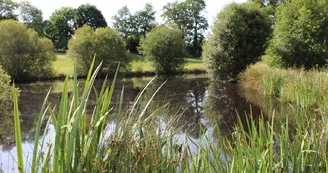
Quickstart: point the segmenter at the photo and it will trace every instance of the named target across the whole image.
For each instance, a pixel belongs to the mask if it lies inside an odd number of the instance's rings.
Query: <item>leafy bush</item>
[[[204,45],[203,58],[206,60],[208,71],[213,78],[219,77],[223,79],[233,79],[250,64],[252,64],[258,61],[265,50],[265,44],[271,32],[271,22],[260,8],[251,3],[238,4],[232,3],[226,7],[219,13],[212,29],[212,34],[209,35],[209,40]]]
[[[103,62],[103,66],[100,74],[113,73],[116,69],[119,62],[120,64],[120,71],[126,71],[129,67],[130,58],[128,56],[123,39],[120,36],[118,31],[107,28],[99,28],[94,31],[90,26],[84,26],[84,27],[77,29],[74,36],[69,42],[69,47],[68,54],[76,60],[78,68],[78,73],[81,75],[86,75],[93,59],[93,58],[96,53],[96,65],[98,66],[102,60]]]
[[[11,90],[10,81],[11,81],[10,76],[5,73],[1,67],[0,69],[0,116],[5,115],[7,115],[7,112],[12,109],[10,105],[11,105],[12,99],[12,94]]]
[[[52,68],[51,63],[55,58],[55,52],[52,43],[49,39],[43,38],[39,38],[38,34],[32,29],[28,29],[25,25],[13,20],[5,20],[0,22],[0,38],[1,42],[0,47],[0,64],[7,73],[16,81],[23,81],[41,78],[52,74]]]
[[[328,36],[328,1],[316,0],[311,1],[307,0],[294,0],[282,4],[277,8],[276,15],[276,21],[274,29],[273,38],[270,42],[269,46],[263,59],[270,65],[275,66],[294,67],[304,67],[308,69],[317,66],[321,67],[326,64],[328,57],[327,50],[328,52],[328,44],[327,40]]]
[[[183,33],[179,30],[174,28],[170,28],[165,26],[159,26],[150,32],[147,38],[142,38],[141,43],[139,48],[141,53],[147,57],[154,65],[157,72],[162,73],[173,73],[178,71],[183,68],[184,60],[183,58],[185,54],[184,49],[185,51],[185,43],[183,39]]]

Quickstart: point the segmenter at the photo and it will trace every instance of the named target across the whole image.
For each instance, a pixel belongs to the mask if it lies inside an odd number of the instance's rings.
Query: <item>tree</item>
[[[112,17],[113,21],[113,28],[119,31],[122,37],[126,40],[131,33],[131,15],[130,11],[127,6],[124,6],[124,7],[120,9],[117,13],[117,14]]]
[[[88,4],[86,4],[78,7],[76,10],[75,18],[76,28],[83,27],[84,25],[88,25],[92,27],[94,29],[101,27],[107,27],[107,23],[105,19],[100,10],[97,9],[96,6]]]
[[[139,51],[149,59],[153,63],[155,67],[157,72],[162,73],[173,73],[179,71],[183,67],[184,61],[183,56],[184,58],[185,43],[182,38],[183,34],[180,29],[173,28],[169,28],[164,26],[160,26],[152,30],[149,34],[147,38],[142,38]]]
[[[292,0],[277,7],[276,16],[277,17],[272,38],[266,51],[266,55],[262,58],[271,65],[274,65],[288,67],[301,67],[310,68],[318,66],[322,67],[327,64],[328,56],[327,52],[328,50],[328,44],[327,40],[328,36],[328,1],[316,0],[311,1],[307,0]]]
[[[136,31],[134,34],[138,36],[142,36],[145,38],[147,34],[148,33],[154,28],[156,27],[155,16],[156,12],[155,12],[153,7],[151,4],[147,3],[142,11],[137,11],[133,18],[135,20],[132,20],[132,24],[136,26]]]
[[[77,61],[78,68],[78,72],[81,76],[87,74],[93,59],[94,55],[96,55],[96,61],[95,66],[99,65],[101,61],[103,62],[102,69],[100,74],[114,73],[116,69],[118,64],[120,63],[120,71],[124,71],[128,69],[130,60],[128,56],[126,51],[124,42],[118,31],[108,28],[99,28],[94,30],[89,26],[85,26],[76,30],[74,37],[69,41],[68,50],[68,54]]]
[[[257,5],[263,9],[266,13],[272,17],[273,23],[275,20],[275,14],[276,8],[277,8],[279,4],[284,3],[290,0],[249,0],[249,2],[254,3],[256,5]]]
[[[134,14],[131,14],[131,13],[127,6],[125,6],[121,9],[120,9],[116,15],[112,17],[113,21],[113,27],[119,31],[120,31],[122,37],[125,39],[127,47],[128,50],[133,53],[138,53],[137,48],[139,45],[140,41],[140,37],[144,37],[145,38],[150,31],[157,25],[155,19],[155,13],[154,9],[152,5],[148,3],[149,4],[146,4],[143,10],[138,11]]]
[[[68,40],[73,36],[75,28],[74,25],[75,25],[74,21],[75,13],[75,9],[68,7],[62,7],[61,9],[57,10],[51,15],[48,23],[45,28],[45,32],[47,37],[51,39],[57,50],[66,50],[67,48]]]
[[[10,84],[11,80],[9,74],[8,76],[0,66],[0,113],[0,117],[6,115],[10,112],[12,99],[12,90]]]
[[[288,1],[289,0],[249,0],[249,1],[259,5],[262,7],[266,7],[269,6],[273,7],[277,7],[280,3]]]
[[[43,35],[43,31],[45,26],[45,24],[43,20],[43,14],[41,10],[34,6],[28,1],[23,1],[19,4],[20,16],[20,17],[23,23],[29,28],[33,29],[41,36]]]
[[[208,69],[208,71],[213,78],[230,79],[235,79],[239,72],[243,71],[249,65],[258,61],[265,50],[265,44],[271,32],[271,23],[267,16],[263,12],[260,8],[250,3],[239,4],[233,3],[226,7],[219,13],[212,29],[212,34],[209,35],[209,39],[204,46],[203,58],[205,59]]]
[[[12,19],[17,20],[17,14],[16,16],[15,11],[18,7],[18,4],[10,0],[0,0],[0,20],[8,19]]]
[[[52,70],[51,61],[55,59],[55,54],[52,43],[49,39],[43,38],[39,38],[38,34],[32,29],[28,29],[25,25],[13,20],[4,20],[0,22],[0,40],[2,41],[0,45],[0,64],[3,68],[15,81],[19,81],[37,79],[43,77],[47,75],[51,75]]]
[[[208,27],[208,23],[206,19],[202,13],[205,9],[206,5],[204,0],[187,0],[182,2],[169,3],[163,7],[164,11],[162,17],[169,23],[174,23],[182,30],[184,34],[184,38],[187,42],[187,49],[190,54],[194,56],[200,56],[202,51],[202,45],[204,37],[203,33]]]

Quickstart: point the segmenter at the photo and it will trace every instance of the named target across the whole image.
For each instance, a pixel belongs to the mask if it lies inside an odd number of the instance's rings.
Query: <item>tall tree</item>
[[[149,4],[146,4],[143,10],[138,11],[134,14],[131,14],[131,13],[127,6],[124,6],[123,8],[119,10],[117,14],[112,17],[113,21],[113,27],[119,31],[120,31],[121,36],[125,39],[128,51],[135,53],[138,53],[137,49],[138,45],[139,47],[140,37],[144,37],[145,38],[150,31],[157,25],[155,19],[155,13],[154,9],[152,5],[148,3]]]
[[[124,7],[120,9],[117,13],[117,14],[112,17],[113,23],[113,28],[117,29],[120,33],[122,37],[126,40],[130,34],[131,32],[131,13],[127,6],[124,6]]]
[[[15,14],[15,10],[18,8],[18,4],[10,0],[0,0],[0,20],[8,19],[12,19],[17,20],[17,14]]]
[[[75,9],[68,7],[62,7],[61,9],[57,10],[51,15],[48,23],[45,29],[46,35],[51,39],[55,46],[57,50],[63,50],[67,49],[68,40],[71,38],[74,33],[75,28],[74,25]]]
[[[263,58],[268,64],[286,67],[304,67],[308,69],[317,66],[322,67],[326,65],[328,60],[328,40],[327,42],[328,34],[328,1],[324,0],[291,0],[291,1],[279,6],[276,11],[276,20],[272,39],[270,41],[268,49],[266,50],[266,54]]]
[[[208,27],[208,23],[206,19],[203,14],[202,14],[206,7],[205,0],[185,0],[187,1],[179,2],[169,3],[163,7],[164,12],[163,12],[162,16],[167,23],[174,23],[183,31],[185,40],[187,41],[187,49],[190,54],[194,56],[200,56],[202,51],[202,44],[204,37],[203,33]]]
[[[75,20],[77,28],[81,27],[87,24],[88,25],[92,27],[94,29],[101,27],[107,27],[107,23],[101,11],[97,9],[97,7],[93,5],[87,4],[79,6],[76,10],[75,19]]]
[[[38,34],[42,36],[43,35],[43,31],[45,24],[43,20],[43,14],[41,10],[34,6],[28,1],[24,1],[19,4],[20,16],[21,19],[24,24],[28,27],[35,30]]]
[[[204,46],[203,58],[205,59],[209,73],[214,79],[218,77],[222,79],[235,79],[240,72],[246,69],[247,66],[258,61],[259,61],[265,50],[265,45],[271,33],[271,21],[267,14],[262,11],[259,7],[251,3],[238,4],[232,3],[223,9],[218,15],[208,39]]]
[[[156,25],[155,16],[156,12],[155,12],[153,7],[151,4],[147,3],[142,11],[137,11],[133,19],[135,20],[132,23],[136,25],[137,29],[138,32],[136,34],[143,36],[145,38],[147,33],[149,33]]]

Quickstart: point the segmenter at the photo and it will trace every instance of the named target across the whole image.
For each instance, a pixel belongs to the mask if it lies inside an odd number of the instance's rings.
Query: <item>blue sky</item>
[[[86,0],[33,0],[29,0],[32,4],[39,8],[43,11],[44,17],[46,19],[48,19],[52,12],[61,7],[66,6],[73,7],[75,8],[82,4],[88,3],[97,6],[97,8],[101,10],[110,27],[112,23],[111,17],[117,13],[117,11],[125,5],[127,5],[129,9],[133,12],[137,11],[142,9],[146,3],[152,3],[152,4],[157,12],[156,17],[157,21],[161,24],[161,10],[164,5],[169,2],[174,2],[177,0],[114,0],[92,0],[94,1]],[[210,25],[212,24],[213,20],[216,15],[223,7],[232,2],[244,2],[247,0],[205,0],[207,5],[205,15],[208,20]]]

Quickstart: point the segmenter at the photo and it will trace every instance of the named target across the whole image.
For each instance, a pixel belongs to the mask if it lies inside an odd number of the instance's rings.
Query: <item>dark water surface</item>
[[[178,129],[180,135],[188,135],[197,140],[199,137],[201,129],[211,129],[216,123],[221,131],[222,135],[228,135],[237,121],[237,111],[243,120],[245,118],[245,114],[249,114],[251,108],[254,116],[260,115],[261,109],[256,102],[262,102],[251,93],[246,94],[242,94],[237,84],[220,82],[211,82],[205,75],[189,76],[162,78],[158,78],[149,86],[139,104],[146,104],[149,99],[161,84],[166,81],[165,85],[161,89],[154,99],[149,108],[149,112],[153,111],[160,106],[167,103],[169,104],[166,112],[161,118],[164,122],[169,120],[175,116],[181,116],[173,128]],[[21,124],[23,144],[23,150],[27,158],[31,155],[34,138],[36,125],[40,108],[46,94],[51,87],[52,91],[49,97],[49,101],[53,106],[59,103],[61,93],[64,83],[61,81],[49,81],[26,84],[19,84],[16,86],[20,88],[19,109],[21,113]],[[0,170],[7,172],[14,172],[16,152],[14,136],[14,124],[12,115],[0,115]],[[129,78],[120,80],[117,84],[115,90],[114,103],[117,103],[122,88],[124,85],[124,106],[129,107],[139,92],[152,78]],[[50,140],[54,134],[53,127],[50,125],[49,133],[44,136]],[[91,96],[88,108],[92,111],[94,103],[94,96]],[[95,85],[96,90],[101,88],[102,80],[98,80]],[[108,117],[108,124],[115,125],[113,117]],[[71,81],[68,87],[72,88],[73,82]],[[44,122],[43,128],[46,126]]]

